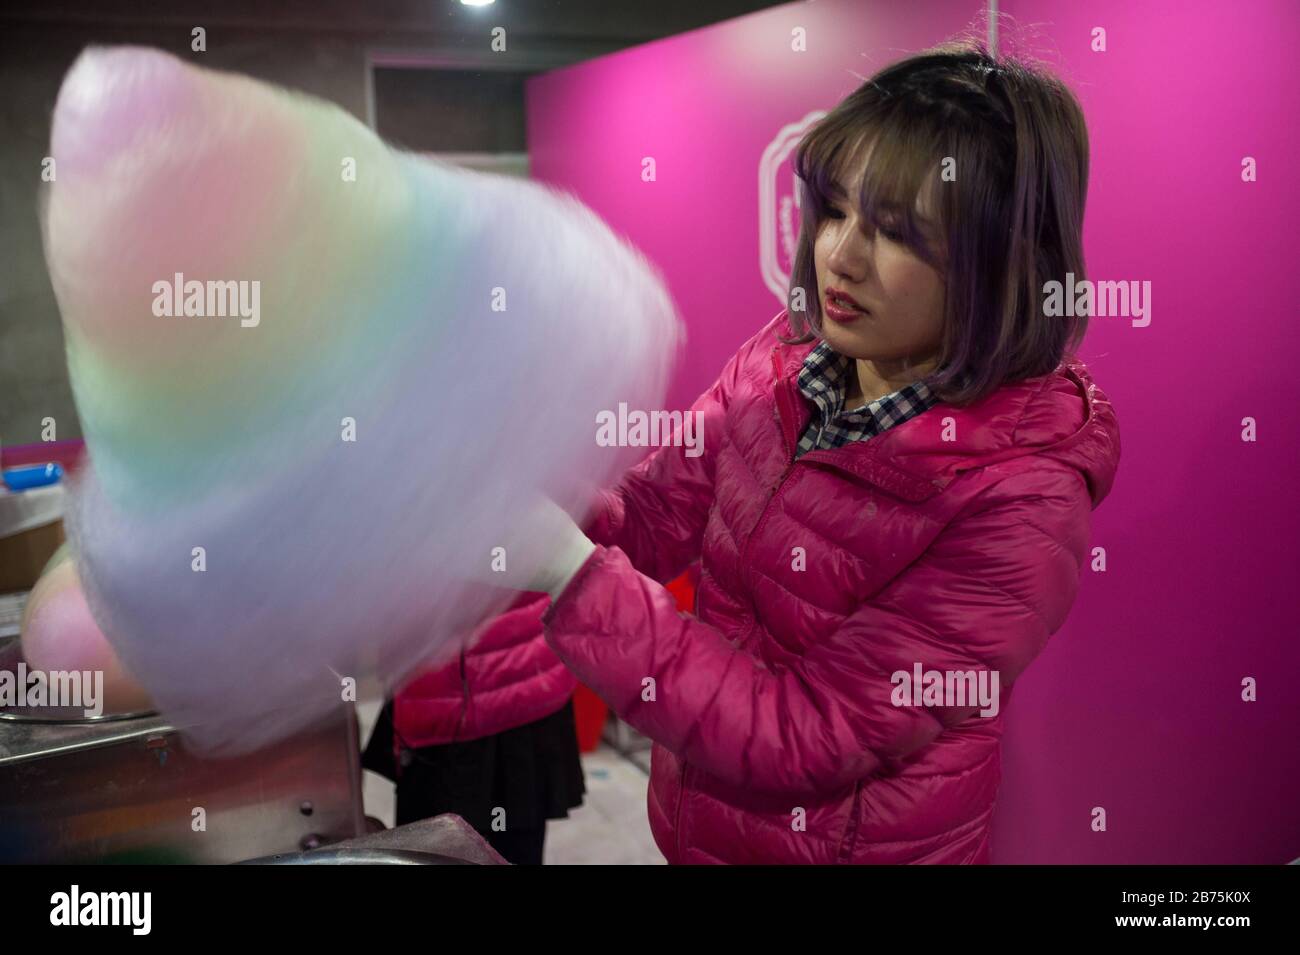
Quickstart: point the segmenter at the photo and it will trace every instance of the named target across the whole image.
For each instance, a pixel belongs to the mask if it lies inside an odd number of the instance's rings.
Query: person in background
[[[417,676],[399,690],[381,712],[363,757],[363,766],[396,781],[396,825],[450,812],[462,816],[511,864],[542,864],[547,820],[563,818],[583,801],[585,786],[579,752],[572,696],[578,682],[547,646],[540,620],[550,600],[543,594],[525,594],[502,614],[480,625],[455,661]]]

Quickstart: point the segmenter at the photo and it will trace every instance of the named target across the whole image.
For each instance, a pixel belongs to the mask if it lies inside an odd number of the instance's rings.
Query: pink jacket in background
[[[688,458],[680,447],[659,448],[603,495],[604,511],[586,528],[598,547],[542,621],[556,653],[627,721],[655,740],[649,798],[650,824],[670,863],[987,863],[991,821],[1000,774],[999,741],[1011,686],[1066,618],[1089,560],[1090,511],[1110,492],[1119,457],[1119,429],[1110,403],[1078,360],[1065,361],[1050,375],[1008,385],[968,408],[939,405],[869,440],[793,458],[797,440],[811,413],[794,380],[812,344],[785,346],[775,336],[788,333],[784,311],[741,348],[693,408],[703,419],[704,455]],[[925,671],[997,671],[1001,709],[986,718],[978,706],[894,706],[892,674]],[[679,613],[670,594],[660,586],[702,555],[695,616]]]
[[[561,709],[575,690],[577,681],[546,644],[540,620],[550,601],[546,594],[524,594],[510,609],[482,624],[458,660],[415,677],[394,696],[394,727],[400,739],[410,746],[424,746],[476,739],[534,722]]]

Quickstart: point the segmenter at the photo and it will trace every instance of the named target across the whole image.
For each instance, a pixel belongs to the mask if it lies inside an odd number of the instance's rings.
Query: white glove
[[[566,511],[548,497],[538,496],[525,512],[505,550],[504,567],[493,567],[484,577],[487,583],[519,590],[547,592],[555,601],[595,549],[595,545]]]

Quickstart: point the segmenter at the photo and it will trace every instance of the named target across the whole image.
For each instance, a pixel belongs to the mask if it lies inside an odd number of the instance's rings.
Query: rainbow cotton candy
[[[70,488],[69,529],[89,607],[126,667],[200,750],[213,754],[244,752],[287,736],[339,705],[349,681],[374,676],[389,689],[416,668],[454,657],[473,627],[518,596],[488,583],[493,556],[536,562],[546,542],[520,540],[512,530],[540,491],[580,518],[586,487],[611,483],[639,454],[595,443],[597,412],[660,406],[683,330],[657,271],[577,199],[532,182],[479,173],[391,149],[340,108],[236,75],[208,71],[157,51],[115,47],[84,52],[64,81],[55,110],[52,151],[57,170],[44,211],[46,255],[64,323],[70,374],[88,448],[88,466]]]

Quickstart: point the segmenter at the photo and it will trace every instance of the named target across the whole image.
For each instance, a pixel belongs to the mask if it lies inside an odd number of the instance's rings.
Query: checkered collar
[[[909,419],[931,407],[937,401],[930,389],[921,381],[914,382],[896,391],[851,409],[843,408],[852,359],[833,350],[825,341],[821,341],[806,355],[796,381],[802,394],[816,405],[820,413],[813,415],[799,444],[799,455],[809,450],[832,448],[874,436]]]

